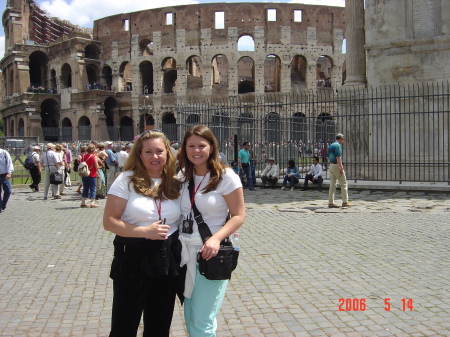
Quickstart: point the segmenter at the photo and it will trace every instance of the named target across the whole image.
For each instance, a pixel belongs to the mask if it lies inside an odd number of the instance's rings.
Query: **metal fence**
[[[265,168],[268,157],[274,157],[282,169],[286,169],[288,160],[293,159],[303,171],[308,171],[313,156],[317,155],[327,169],[326,154],[327,148],[334,141],[337,131],[345,134],[344,157],[347,179],[356,180],[412,181],[450,182],[449,114],[450,92],[449,82],[403,86],[397,85],[365,89],[346,89],[336,92],[327,88],[313,92],[286,94],[273,94],[261,96],[245,95],[223,101],[185,102],[178,104],[177,134],[180,138],[191,125],[204,124],[212,129],[229,161],[235,159],[234,134],[240,149],[243,141],[250,141],[252,154],[256,161],[256,172]]]

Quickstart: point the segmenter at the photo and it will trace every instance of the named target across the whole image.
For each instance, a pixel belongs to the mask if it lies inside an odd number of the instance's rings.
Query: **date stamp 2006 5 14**
[[[338,311],[364,311],[369,308],[365,298],[339,298]],[[402,298],[401,301],[401,311],[412,311],[414,307],[413,304],[413,299]],[[391,300],[390,298],[384,298],[384,311],[390,311],[392,307]]]

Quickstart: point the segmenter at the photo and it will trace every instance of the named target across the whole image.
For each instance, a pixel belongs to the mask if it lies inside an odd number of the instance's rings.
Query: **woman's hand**
[[[217,255],[220,247],[220,243],[221,241],[217,239],[213,236],[206,241],[202,247],[200,251],[201,254],[204,259],[208,260],[212,258]]]
[[[153,240],[166,240],[167,238],[167,234],[171,226],[167,225],[161,224],[162,220],[160,220],[156,222],[147,227],[146,228],[147,238]]]

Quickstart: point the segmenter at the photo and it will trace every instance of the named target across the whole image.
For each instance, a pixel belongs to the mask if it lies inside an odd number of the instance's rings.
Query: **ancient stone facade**
[[[169,7],[116,15],[96,20],[92,32],[48,17],[32,0],[9,0],[2,19],[6,34],[6,54],[1,63],[4,78],[2,111],[6,136],[39,136],[41,140],[128,140],[141,131],[153,127],[168,129],[177,125],[177,103],[210,99],[229,99],[233,97],[247,97],[250,101],[256,96],[276,92],[287,94],[301,90],[337,90],[343,83],[344,56],[341,51],[345,29],[345,8],[279,3],[220,3]]]

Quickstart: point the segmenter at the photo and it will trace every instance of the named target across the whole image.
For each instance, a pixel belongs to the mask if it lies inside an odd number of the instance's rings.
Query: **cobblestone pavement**
[[[245,191],[247,211],[246,222],[240,231],[242,239],[242,253],[239,265],[231,279],[218,321],[218,336],[450,336],[450,265],[449,258],[450,236],[450,202],[448,193],[364,191],[349,190],[353,207],[345,209],[327,209],[327,191],[282,191],[278,190]],[[113,235],[103,230],[101,219],[105,202],[101,201],[98,209],[81,209],[73,186],[62,200],[42,200],[42,194],[16,187],[5,212],[0,214],[1,245],[0,286],[0,336],[108,336],[112,295],[112,283],[108,276],[112,253]],[[185,336],[181,308],[177,304],[171,336]]]

